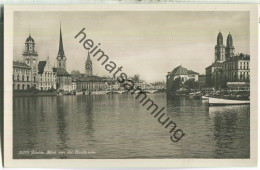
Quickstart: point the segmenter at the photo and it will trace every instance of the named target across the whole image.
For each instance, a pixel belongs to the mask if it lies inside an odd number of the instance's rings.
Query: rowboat
[[[233,105],[246,105],[250,104],[250,101],[248,100],[231,100],[227,99],[213,98],[210,97],[209,100],[209,106],[218,106]]]

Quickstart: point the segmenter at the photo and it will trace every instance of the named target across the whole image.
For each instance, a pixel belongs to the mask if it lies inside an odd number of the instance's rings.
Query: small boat
[[[76,91],[75,94],[78,95],[85,95],[85,92],[83,91]]]
[[[233,105],[246,105],[250,104],[250,101],[248,100],[231,100],[227,99],[215,98],[211,98],[210,96],[209,101],[209,106],[218,106]]]
[[[110,91],[92,91],[91,94],[95,95],[106,94]]]
[[[208,100],[209,98],[210,97],[204,96],[202,96],[202,100]]]

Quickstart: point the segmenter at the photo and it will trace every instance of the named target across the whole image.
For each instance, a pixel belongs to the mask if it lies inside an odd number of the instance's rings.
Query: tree
[[[135,82],[139,82],[140,80],[140,75],[139,74],[135,74],[133,78],[134,83]]]

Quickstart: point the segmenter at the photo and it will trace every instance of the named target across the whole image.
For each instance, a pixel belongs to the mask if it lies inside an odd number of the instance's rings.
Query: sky
[[[243,53],[250,54],[250,29],[249,12],[201,12],[197,11],[193,12],[171,11],[162,12],[158,11],[135,12],[127,11],[122,11],[118,12],[112,11],[60,12],[24,12],[20,11],[14,13],[14,60],[23,60],[22,53],[23,53],[25,40],[29,35],[29,31],[36,44],[36,49],[39,55],[39,61],[46,60],[49,55],[52,64],[57,66],[56,59],[58,51],[60,23],[62,28],[64,50],[67,58],[67,71],[78,70],[83,73],[88,51],[83,46],[75,36],[82,28],[86,28],[85,32],[88,38],[93,40],[95,44],[101,43],[99,47],[109,56],[110,60],[115,62],[118,66],[123,66],[123,72],[130,76],[135,74],[139,74],[140,78],[148,82],[165,81],[165,75],[176,67],[180,65],[201,74],[205,74],[205,68],[214,62],[214,52],[217,39],[217,35],[221,30],[225,45],[227,36],[231,32],[236,53]],[[93,64],[93,74],[100,76],[112,76],[95,58],[91,57]]]

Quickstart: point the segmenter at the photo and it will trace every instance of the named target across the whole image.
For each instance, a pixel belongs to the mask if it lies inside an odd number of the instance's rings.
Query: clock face
[[[58,57],[58,60],[61,60],[61,57]]]
[[[30,65],[30,60],[28,58],[26,61],[27,66],[28,65]]]
[[[63,60],[65,61],[66,59],[64,56]]]
[[[91,66],[90,64],[86,64],[86,68],[88,69],[92,67]]]

